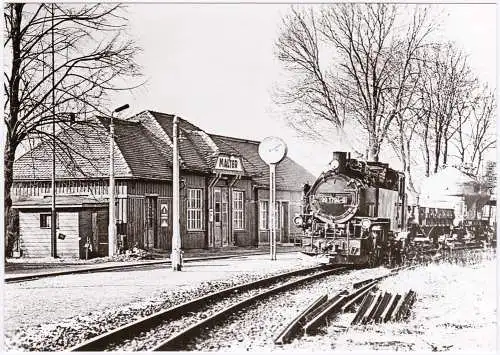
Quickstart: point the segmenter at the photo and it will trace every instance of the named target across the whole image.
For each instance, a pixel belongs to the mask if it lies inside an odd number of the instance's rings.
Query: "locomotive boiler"
[[[392,169],[386,164],[378,162],[368,162],[351,158],[348,152],[334,152],[332,160],[327,170],[322,173],[312,185],[304,185],[302,213],[294,217],[294,223],[305,231],[304,247],[307,254],[322,255],[327,258],[327,262],[337,264],[351,264],[363,266],[374,266],[390,260],[397,262],[401,257],[403,240],[406,235],[405,230],[405,174]]]

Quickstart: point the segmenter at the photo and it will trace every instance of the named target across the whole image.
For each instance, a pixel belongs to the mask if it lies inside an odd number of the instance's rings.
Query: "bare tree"
[[[469,93],[477,86],[477,81],[470,68],[466,57],[451,43],[438,43],[429,48],[422,57],[423,65],[423,73],[419,92],[420,96],[421,110],[425,119],[419,121],[420,125],[420,133],[424,148],[424,156],[427,176],[429,175],[431,164],[433,173],[438,172],[439,168],[448,164],[449,152],[449,143],[456,133],[461,123],[461,114],[467,105]]]
[[[415,60],[418,50],[424,46],[426,39],[432,28],[429,22],[426,8],[414,7],[410,21],[405,23],[401,14],[408,7],[388,4],[336,4],[323,7],[318,15],[313,9],[291,10],[291,14],[284,18],[282,32],[276,43],[278,59],[283,62],[295,81],[285,90],[280,93],[278,103],[287,105],[303,116],[299,120],[323,119],[331,122],[341,133],[345,125],[355,126],[368,136],[369,158],[377,162],[381,147],[387,137],[392,121],[400,111],[407,108],[401,102],[413,73],[411,64]]]
[[[8,246],[12,238],[12,229],[8,222],[12,203],[10,190],[13,182],[13,165],[17,150],[24,141],[33,137],[38,140],[52,139],[51,123],[56,122],[58,129],[63,125],[69,125],[74,117],[71,113],[75,113],[80,117],[88,117],[97,113],[108,114],[104,108],[110,91],[129,89],[135,86],[132,82],[139,84],[140,70],[134,59],[139,49],[126,35],[127,20],[124,16],[122,5],[112,4],[92,4],[76,6],[69,4],[37,4],[7,3],[4,7],[5,31],[4,51],[5,49],[4,89],[6,99],[4,105],[4,119],[6,126],[6,136],[4,157],[5,229]]]
[[[414,87],[407,91],[405,97],[405,102],[407,109],[403,110],[399,110],[394,120],[392,130],[389,141],[396,154],[399,158],[402,164],[402,169],[405,173],[406,177],[405,181],[408,188],[413,191],[416,191],[413,181],[412,170],[412,166],[415,160],[413,156],[415,139],[418,135],[417,126],[418,128],[418,122],[421,118],[421,111],[415,108],[416,103],[415,101],[416,97]],[[418,78],[414,81],[415,85],[418,81]]]
[[[495,92],[484,86],[473,98],[467,111],[466,120],[460,120],[453,142],[458,152],[458,158],[462,164],[468,164],[472,172],[476,175],[480,172],[485,154],[488,150],[495,149],[496,145],[496,107]]]

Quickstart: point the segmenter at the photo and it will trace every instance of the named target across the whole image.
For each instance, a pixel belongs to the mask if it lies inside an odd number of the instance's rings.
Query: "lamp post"
[[[179,163],[178,140],[178,117],[174,115],[173,124],[173,200],[172,215],[173,219],[172,224],[172,243],[171,262],[173,271],[181,271],[182,267],[181,248],[180,225],[180,209],[179,174]]]
[[[52,185],[51,198],[51,255],[53,258],[57,258],[57,250],[56,225],[57,221],[56,210],[56,170],[55,153],[56,149],[55,126],[55,118],[56,120],[55,111],[55,64],[54,41],[54,4],[52,4],[51,11],[51,19],[52,23],[51,36],[51,50],[52,54],[51,58],[52,62],[52,96],[52,166],[51,187]]]
[[[122,111],[130,107],[126,104],[115,109],[112,113],[110,120],[110,139],[109,144],[110,164],[109,171],[110,169],[109,186],[109,212],[108,235],[108,256],[114,256],[116,251],[116,233],[115,210],[115,188],[114,165],[114,114]]]

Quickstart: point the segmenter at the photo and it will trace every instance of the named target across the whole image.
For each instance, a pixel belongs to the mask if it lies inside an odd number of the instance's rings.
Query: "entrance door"
[[[147,196],[145,200],[145,238],[146,236],[145,245],[148,248],[158,248],[157,222],[157,196]]]
[[[214,247],[220,247],[222,243],[221,234],[221,193],[220,188],[214,188],[214,243]]]
[[[228,188],[222,188],[221,191],[222,199],[221,203],[222,211],[222,223],[221,228],[222,226],[221,232],[223,244],[223,246],[228,246],[229,244],[229,195]]]
[[[97,241],[96,249],[96,253],[98,257],[108,256],[108,227],[109,215],[107,210],[102,210],[92,215],[92,224],[93,236],[95,231],[96,236],[95,240]]]
[[[282,210],[281,205],[282,205],[280,201],[276,201],[275,208],[275,224],[276,238],[276,242],[281,242],[282,234],[282,224],[283,226],[282,219]]]
[[[289,202],[281,202],[281,219],[280,242],[282,243],[288,243],[289,241]]]
[[[228,188],[214,187],[214,235],[215,239],[214,242],[214,247],[226,246],[229,244],[228,239],[229,235],[228,230],[228,219],[229,213],[228,209],[229,205],[229,197]]]

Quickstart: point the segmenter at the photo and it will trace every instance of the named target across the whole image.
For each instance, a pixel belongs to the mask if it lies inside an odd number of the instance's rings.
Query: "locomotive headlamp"
[[[370,228],[371,224],[371,220],[367,219],[363,219],[361,222],[361,227],[366,230]]]
[[[297,226],[301,226],[303,224],[303,220],[301,216],[295,216],[293,220],[293,223]]]
[[[339,166],[339,160],[335,159],[334,159],[330,162],[329,167],[331,169],[337,169]]]

